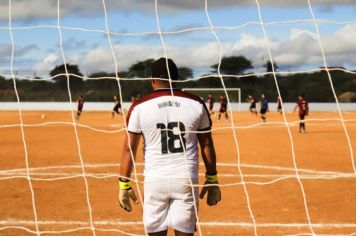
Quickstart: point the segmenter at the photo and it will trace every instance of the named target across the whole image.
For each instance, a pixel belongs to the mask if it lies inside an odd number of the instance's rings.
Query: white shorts
[[[143,222],[148,233],[153,233],[166,230],[170,227],[181,232],[188,233],[194,233],[196,229],[196,213],[195,206],[198,210],[198,187],[194,187],[194,196],[189,178],[183,178],[173,179],[146,177],[144,184],[144,195],[143,218]],[[193,184],[197,184],[199,179],[191,179]]]

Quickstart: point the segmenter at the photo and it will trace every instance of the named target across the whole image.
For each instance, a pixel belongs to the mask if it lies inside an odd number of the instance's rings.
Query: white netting
[[[125,122],[118,129],[110,129],[100,128],[76,122],[75,111],[71,109],[71,122],[44,122],[33,124],[27,124],[23,119],[23,112],[21,106],[21,101],[16,84],[16,78],[23,79],[29,78],[16,75],[13,67],[15,58],[15,45],[13,30],[57,29],[62,62],[65,66],[65,74],[60,74],[55,76],[66,76],[69,102],[73,102],[70,84],[70,76],[77,76],[68,72],[66,65],[66,52],[63,46],[62,30],[97,33],[106,35],[108,41],[116,76],[110,77],[82,78],[88,80],[100,80],[109,79],[116,80],[121,102],[124,103],[122,93],[124,89],[122,81],[149,80],[149,78],[119,78],[119,72],[120,62],[114,49],[113,36],[128,36],[132,37],[153,36],[159,36],[163,51],[162,56],[170,57],[165,40],[166,36],[202,31],[211,33],[215,40],[218,51],[218,64],[216,73],[180,81],[182,84],[213,77],[218,78],[230,105],[229,89],[225,84],[224,76],[239,79],[247,77],[272,75],[276,90],[283,103],[283,96],[279,87],[278,75],[317,72],[321,69],[315,69],[296,71],[276,71],[272,63],[272,72],[266,73],[253,73],[241,75],[223,75],[220,70],[223,56],[222,42],[217,30],[231,31],[248,27],[252,25],[260,26],[264,41],[268,44],[269,36],[267,26],[306,23],[314,25],[320,52],[337,108],[338,118],[312,118],[305,120],[309,123],[320,124],[331,122],[340,123],[346,140],[353,172],[332,171],[326,171],[302,168],[298,167],[298,157],[296,153],[296,142],[291,129],[300,121],[289,121],[283,105],[282,108],[282,121],[270,121],[265,124],[256,121],[252,124],[238,124],[232,108],[228,110],[230,119],[229,123],[211,128],[214,132],[223,131],[228,131],[232,133],[233,145],[236,154],[235,161],[231,163],[224,162],[218,163],[218,167],[231,168],[230,173],[219,173],[220,178],[240,179],[227,183],[220,183],[222,189],[235,186],[242,186],[244,199],[237,200],[247,207],[248,218],[243,221],[231,221],[224,219],[207,220],[197,219],[198,235],[204,235],[204,228],[214,227],[227,228],[234,232],[234,228],[239,229],[249,228],[254,235],[259,235],[259,229],[278,228],[296,229],[290,234],[299,235],[323,235],[317,230],[334,229],[350,229],[342,235],[356,235],[356,222],[321,222],[311,215],[311,205],[305,185],[305,181],[313,180],[326,181],[341,179],[349,180],[351,185],[356,173],[356,169],[353,151],[353,144],[347,123],[352,124],[356,119],[345,119],[334,87],[331,71],[342,71],[349,74],[355,74],[356,72],[342,68],[334,69],[329,69],[319,29],[319,24],[355,24],[356,21],[339,21],[316,19],[311,1],[307,0],[304,4],[309,8],[310,19],[306,19],[272,22],[265,22],[261,12],[260,1],[256,0],[255,5],[259,21],[233,26],[215,26],[210,16],[208,0],[204,0],[204,10],[208,26],[187,28],[174,31],[162,31],[160,21],[159,2],[155,0],[154,5],[157,31],[133,33],[114,32],[110,30],[106,1],[102,0],[102,8],[105,18],[105,29],[96,29],[62,26],[61,21],[61,1],[57,0],[57,25],[45,25],[13,27],[12,22],[13,2],[9,0],[8,4],[9,16],[9,25],[0,27],[0,30],[8,30],[11,42],[11,63],[8,74],[4,73],[2,76],[11,78],[18,105],[19,124],[0,124],[0,129],[15,128],[20,128],[25,160],[25,168],[0,169],[0,181],[8,181],[20,179],[24,179],[28,182],[33,212],[33,220],[8,218],[0,219],[0,234],[9,230],[39,235],[43,234],[88,233],[92,234],[109,232],[121,235],[142,235],[147,233],[142,224],[140,215],[134,220],[127,220],[123,218],[119,220],[96,218],[91,199],[96,193],[91,192],[90,178],[101,181],[116,179],[120,177],[117,171],[119,165],[106,163],[98,164],[86,164],[78,128],[108,135],[122,133],[127,133]],[[32,182],[49,182],[82,179],[84,186],[84,192],[88,216],[86,220],[51,220],[41,219],[38,215],[36,192]],[[254,207],[250,186],[263,186],[276,184],[286,180],[294,180],[298,183],[300,197],[303,203],[305,217],[303,222],[282,223],[270,222],[259,222]],[[29,164],[28,145],[26,137],[26,129],[41,127],[72,127],[74,132],[79,165],[63,165],[39,167],[33,167]],[[240,131],[268,127],[277,127],[287,131],[291,153],[286,154],[286,158],[290,158],[293,164],[292,168],[275,165],[246,164],[241,161],[242,151],[239,136]],[[142,163],[134,162],[133,174],[132,179],[138,186],[142,185]],[[40,230],[43,226],[63,226],[66,230]],[[274,58],[270,46],[265,46],[269,61],[273,62]],[[51,80],[55,77],[50,77],[39,79],[28,79],[32,81],[44,81]],[[142,204],[143,198],[140,186],[137,190]],[[140,228],[133,233],[127,227]],[[276,171],[272,173],[260,173],[264,170]],[[223,203],[223,207],[229,207],[232,203]],[[173,98],[172,81],[169,79]],[[178,120],[184,114],[177,114]],[[123,111],[123,120],[127,116]],[[227,210],[219,205],[222,211]],[[214,231],[217,236],[219,231]],[[201,178],[205,175],[200,173]]]

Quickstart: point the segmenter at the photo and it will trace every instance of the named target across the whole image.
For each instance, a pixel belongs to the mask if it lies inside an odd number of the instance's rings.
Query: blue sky
[[[60,0],[60,6],[63,41],[59,41],[57,25],[57,0],[36,0],[30,1],[18,0],[12,2],[12,22],[15,50],[14,67],[18,74],[25,76],[33,76],[33,71],[42,76],[48,76],[48,72],[55,66],[63,63],[59,45],[63,44],[66,62],[77,64],[86,76],[93,72],[102,71],[113,72],[115,67],[106,35],[99,32],[85,32],[81,30],[69,30],[64,27],[72,27],[105,31],[105,19],[102,0],[80,0],[76,1]],[[316,69],[323,64],[314,24],[306,1],[260,0],[262,16],[268,38],[267,43],[264,37],[259,22],[258,12],[254,0],[244,0],[238,1],[224,0],[222,1],[208,1],[209,7],[208,12],[214,27],[239,27],[232,30],[218,28],[216,31],[221,41],[223,56],[244,55],[254,63],[254,71],[262,71],[262,65],[267,58],[267,46],[271,49],[273,58],[279,65],[282,70],[303,70]],[[161,30],[172,32],[186,29],[208,27],[203,30],[192,31],[184,33],[163,35],[168,56],[174,59],[178,65],[193,68],[196,76],[210,72],[210,66],[218,62],[218,45],[210,29],[204,7],[204,1],[169,0],[157,2]],[[145,32],[157,32],[157,26],[154,1],[134,0],[130,1],[118,0],[106,0],[110,32],[138,35],[112,35],[112,40],[120,71],[124,71],[136,61],[163,56],[164,52],[159,36],[155,34],[141,34]],[[330,66],[343,66],[349,69],[356,70],[356,2],[347,0],[334,1],[328,0],[311,1],[313,11],[318,21],[320,33],[327,60]],[[10,67],[11,43],[8,26],[8,18],[9,2],[0,2],[0,74],[8,74]],[[28,27],[42,26],[54,26],[34,29]]]

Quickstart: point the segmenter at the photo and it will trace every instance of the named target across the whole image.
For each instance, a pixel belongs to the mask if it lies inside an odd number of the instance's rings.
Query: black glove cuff
[[[206,172],[206,176],[209,175],[217,175],[217,171],[213,172],[210,172],[212,173]]]
[[[122,182],[129,182],[130,180],[126,178],[121,178],[120,176],[119,181]]]

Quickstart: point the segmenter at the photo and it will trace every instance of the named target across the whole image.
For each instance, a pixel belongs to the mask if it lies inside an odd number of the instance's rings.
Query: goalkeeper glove
[[[206,176],[206,180],[200,194],[200,197],[202,200],[207,192],[207,204],[210,206],[216,205],[221,199],[221,194],[220,189],[218,185],[217,177],[217,173],[213,174],[208,174],[207,172]]]
[[[122,180],[120,177],[119,182],[119,203],[122,208],[127,211],[130,212],[132,211],[131,203],[130,202],[130,198],[134,201],[135,205],[139,203],[135,194],[132,188],[131,187],[131,182],[127,180]]]

